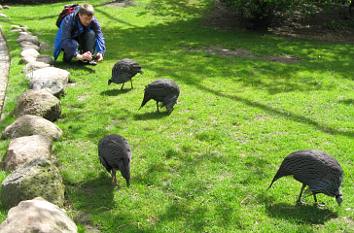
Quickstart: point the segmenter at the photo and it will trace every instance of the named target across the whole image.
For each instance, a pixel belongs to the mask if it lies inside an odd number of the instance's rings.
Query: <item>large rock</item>
[[[78,233],[77,227],[73,221],[69,218],[64,210],[40,197],[37,198],[30,200],[20,202],[18,206],[14,207],[9,210],[7,218],[0,226],[0,232],[3,233]]]
[[[12,25],[10,26],[11,30],[14,29],[22,29],[22,31],[27,31],[28,29],[28,27],[26,26],[16,25]]]
[[[40,44],[40,50],[41,52],[46,51],[51,51],[52,49],[52,48],[48,43],[42,42]]]
[[[12,32],[24,32],[24,30],[22,29],[17,28],[19,29],[11,29]]]
[[[48,67],[51,65],[43,62],[33,61],[34,62],[27,63],[24,68],[23,71],[25,74],[29,76],[29,77],[33,75],[32,72],[39,69],[43,68]]]
[[[23,34],[19,36],[17,40],[17,42],[21,43],[21,42],[25,41],[30,42],[39,46],[40,44],[37,36],[29,35],[23,35]]]
[[[26,63],[30,63],[36,61],[37,57],[39,56],[39,52],[34,48],[25,48],[21,53],[22,59],[21,59],[23,63],[28,64]]]
[[[15,115],[18,116],[27,115],[25,114],[40,116],[48,120],[53,121],[57,120],[60,116],[61,112],[60,104],[60,100],[46,90],[42,89],[43,90],[29,90],[22,94],[18,100],[18,102],[14,112]]]
[[[23,41],[21,42],[20,43],[20,44],[22,48],[23,49],[27,49],[32,48],[37,50],[38,52],[40,49],[41,48],[37,45],[27,41]]]
[[[32,161],[36,159],[46,159],[51,160],[51,153],[52,141],[46,137],[39,135],[34,135],[32,136],[27,136],[14,139],[10,142],[7,153],[6,158],[4,162],[4,168],[10,171],[14,170],[28,162]]]
[[[21,53],[22,58],[23,57],[30,56],[37,58],[40,54],[39,53],[36,49],[30,48],[26,48],[28,49],[24,49]]]
[[[20,201],[27,200],[40,196],[53,203],[60,206],[63,206],[64,200],[64,184],[59,170],[51,161],[43,159],[36,159],[18,168],[5,179],[2,184],[1,200],[3,205],[7,207],[12,207],[18,204]]]
[[[37,62],[41,62],[46,63],[52,65],[54,64],[54,61],[52,57],[48,55],[39,55],[36,59]]]
[[[57,140],[61,137],[63,131],[53,123],[43,118],[38,116],[29,115],[25,115],[20,117],[13,123],[5,128],[2,137],[5,138],[16,138],[25,136],[38,135],[42,135],[52,139]]]
[[[45,89],[46,89],[51,93],[56,96],[60,96],[64,91],[64,89],[68,82],[70,74],[68,71],[61,69],[53,67],[45,67],[47,68],[39,69],[28,75],[27,76],[30,80],[30,88],[34,90]]]
[[[26,64],[31,63],[36,61],[36,57],[31,56],[27,56],[25,57],[21,57],[21,63]]]

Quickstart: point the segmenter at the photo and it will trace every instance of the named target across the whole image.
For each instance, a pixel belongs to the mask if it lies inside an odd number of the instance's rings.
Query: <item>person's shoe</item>
[[[88,62],[89,65],[93,65],[93,66],[97,65],[97,62],[94,60],[92,60]]]
[[[85,60],[78,60],[79,63],[83,65],[87,65],[89,61]]]

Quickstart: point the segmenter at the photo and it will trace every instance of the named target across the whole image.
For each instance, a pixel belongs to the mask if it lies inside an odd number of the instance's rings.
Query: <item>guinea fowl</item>
[[[283,161],[279,169],[273,179],[268,189],[271,188],[272,184],[281,177],[291,175],[298,181],[302,183],[301,190],[297,200],[297,204],[301,204],[301,199],[304,188],[308,186],[314,198],[315,203],[317,203],[316,194],[321,193],[335,197],[338,204],[340,205],[342,201],[342,194],[340,191],[340,187],[343,177],[343,170],[336,160],[323,152],[314,150],[305,150],[303,151],[299,151],[289,154]]]
[[[143,107],[148,101],[152,99],[156,101],[157,110],[159,113],[159,102],[162,102],[162,106],[165,106],[168,112],[172,112],[173,108],[176,103],[179,96],[180,92],[178,85],[172,80],[168,79],[161,79],[155,81],[151,83],[145,87],[144,96],[144,98],[139,109]]]
[[[107,170],[111,174],[112,178],[112,182],[114,185],[118,185],[116,177],[116,170],[120,170],[121,174],[125,178],[128,188],[130,184],[130,163],[132,156],[131,150],[129,145],[126,139],[121,136],[117,135],[108,135],[101,139],[98,146],[98,150],[99,158],[101,163]]]
[[[134,60],[125,58],[119,61],[113,66],[112,71],[112,75],[111,79],[108,80],[108,84],[109,86],[112,82],[118,84],[122,83],[121,89],[123,89],[125,82],[130,81],[131,85],[131,89],[133,89],[132,78],[138,73],[142,74],[143,72],[141,66],[136,62]]]

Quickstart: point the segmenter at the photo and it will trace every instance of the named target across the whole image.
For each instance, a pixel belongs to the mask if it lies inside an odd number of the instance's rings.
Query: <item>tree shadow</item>
[[[173,1],[167,0],[155,0],[148,3],[145,8],[145,11],[139,13],[139,15],[143,15],[149,13],[151,13],[158,16],[167,16],[182,17],[186,15],[186,14],[191,15],[200,15],[204,10],[204,6],[211,3],[209,2],[211,1],[204,1],[206,0],[191,3],[190,1],[186,0],[177,0]]]
[[[354,99],[346,99],[338,101],[338,103],[344,104],[347,105],[354,105]]]
[[[340,135],[348,137],[354,137],[354,131],[343,131],[329,126],[324,124],[321,124],[316,121],[304,116],[284,110],[277,109],[261,103],[253,101],[243,97],[234,95],[225,94],[220,91],[217,91],[207,87],[199,84],[195,84],[197,87],[201,89],[209,92],[221,97],[228,98],[248,105],[252,107],[255,107],[261,109],[266,112],[288,118],[294,121],[301,123],[307,124],[312,126],[319,130],[332,135]]]
[[[10,5],[8,6],[14,6],[18,4],[23,5],[35,5],[37,6],[42,5],[46,5],[53,2],[52,0],[34,0],[30,1],[24,0],[2,0],[1,3],[6,3]],[[63,3],[69,1],[67,0],[57,0],[54,2],[59,3]]]
[[[162,112],[158,112],[157,111],[153,112],[148,112],[141,114],[134,113],[134,119],[138,121],[150,120],[155,119],[160,119],[166,117],[170,115],[170,113],[166,111]]]
[[[133,89],[110,89],[108,90],[103,91],[99,94],[102,96],[116,96],[120,94],[124,94],[129,92]]]
[[[97,8],[95,5],[95,11],[100,13],[102,14],[111,20],[113,20],[117,23],[119,23],[132,27],[136,27],[136,25],[134,25],[128,22],[118,18],[111,14],[106,11],[105,11],[102,9],[98,7],[103,5],[101,4],[102,5],[97,5]]]

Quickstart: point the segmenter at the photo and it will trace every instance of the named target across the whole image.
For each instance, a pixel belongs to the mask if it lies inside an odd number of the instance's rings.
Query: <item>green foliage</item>
[[[280,14],[284,14],[290,10],[298,1],[288,0],[220,0],[223,2],[239,15],[249,26],[256,28],[269,26],[276,16]]]
[[[257,28],[264,28],[270,25],[276,19],[281,19],[287,17],[292,13],[294,9],[300,10],[309,14],[313,13],[318,6],[339,5],[348,5],[352,2],[349,0],[219,0],[222,2],[238,15],[243,22],[245,23],[246,27]]]

